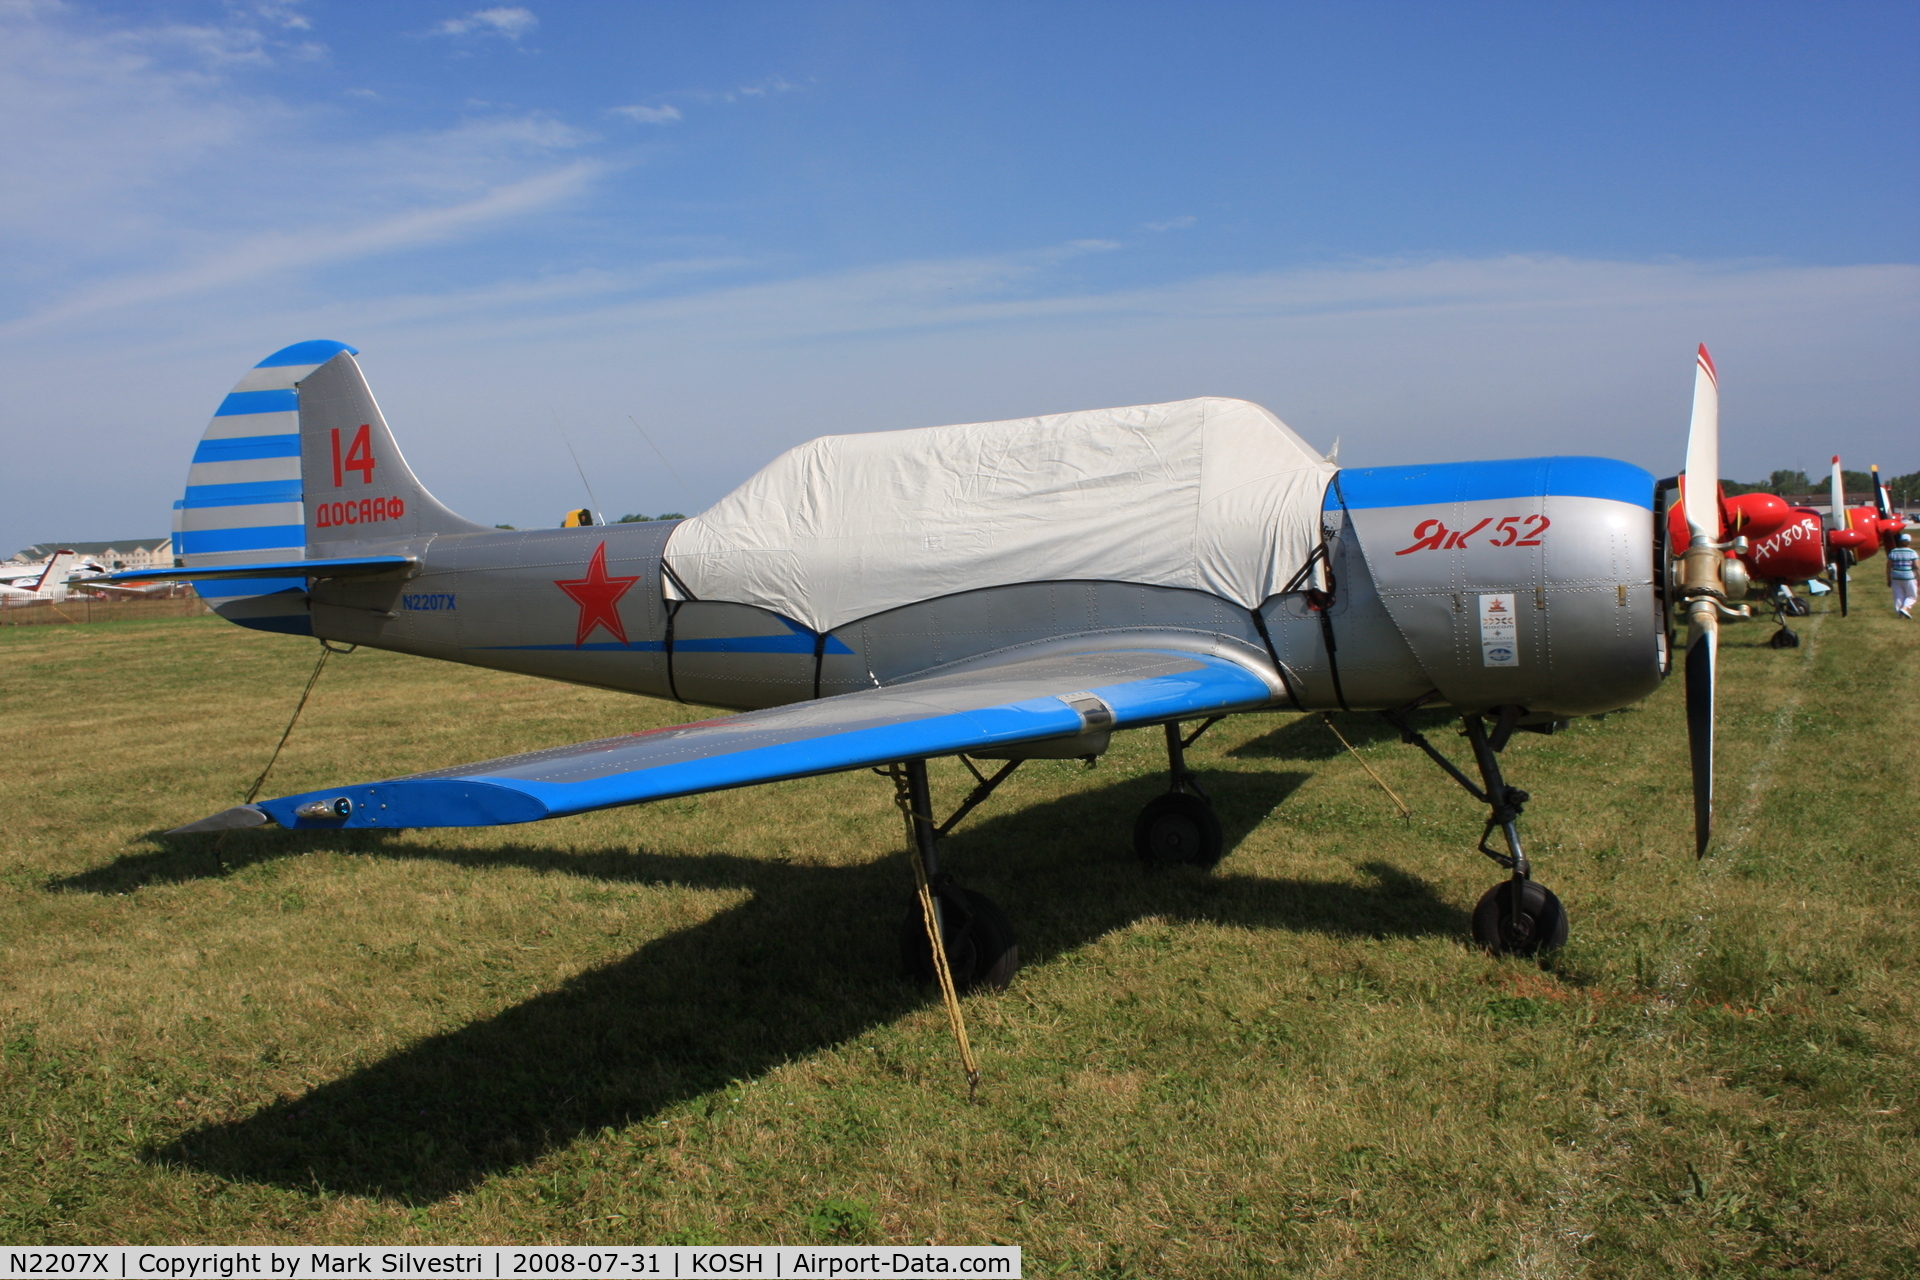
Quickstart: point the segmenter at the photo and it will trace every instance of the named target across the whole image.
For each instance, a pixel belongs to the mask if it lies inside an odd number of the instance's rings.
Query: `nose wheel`
[[[1530,864],[1522,848],[1516,824],[1529,797],[1525,791],[1506,784],[1497,758],[1517,729],[1551,733],[1556,725],[1521,726],[1521,708],[1502,707],[1490,733],[1483,715],[1469,714],[1462,718],[1464,733],[1473,751],[1483,784],[1478,786],[1410,725],[1406,714],[1436,695],[1427,698],[1383,714],[1401,732],[1403,742],[1419,747],[1466,791],[1491,809],[1477,850],[1510,873],[1510,878],[1487,891],[1476,906],[1472,923],[1474,938],[1489,954],[1530,956],[1562,946],[1568,937],[1568,922],[1557,896],[1532,880]],[[1504,849],[1490,843],[1497,833],[1503,838]]]
[[[1563,946],[1568,936],[1568,920],[1555,893],[1532,881],[1513,878],[1495,885],[1482,896],[1473,914],[1472,925],[1475,941],[1490,954],[1528,956]]]

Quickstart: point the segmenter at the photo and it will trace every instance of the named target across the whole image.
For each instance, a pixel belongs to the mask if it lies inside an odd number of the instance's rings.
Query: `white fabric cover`
[[[667,562],[696,598],[759,605],[820,632],[893,608],[963,591],[1033,581],[1093,579],[1199,589],[1251,608],[1281,590],[1319,540],[1319,505],[1334,468],[1269,411],[1243,400],[1199,398],[1174,403],[1076,412],[1016,420],[819,438],[789,450],[709,509],[677,526],[666,547]]]

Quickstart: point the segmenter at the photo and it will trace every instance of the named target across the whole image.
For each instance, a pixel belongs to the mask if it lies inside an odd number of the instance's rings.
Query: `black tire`
[[[1801,642],[1797,633],[1783,627],[1772,636],[1768,643],[1773,649],[1780,650],[1798,648]]]
[[[1217,815],[1209,802],[1187,793],[1173,792],[1158,797],[1143,808],[1136,821],[1134,832],[1135,851],[1142,861],[1152,867],[1186,865],[1208,870],[1218,864],[1224,854],[1224,835]]]
[[[1007,916],[992,900],[972,890],[950,885],[939,890],[948,964],[957,990],[963,992],[978,988],[1002,990],[1008,986],[1020,965],[1017,937]],[[935,982],[936,974],[920,902],[917,895],[910,904],[900,926],[901,959],[910,977],[923,984]]]
[[[1787,603],[1784,611],[1790,616],[1803,617],[1810,616],[1811,610],[1807,601],[1797,596],[1792,598]]]
[[[1527,956],[1560,948],[1568,938],[1567,917],[1556,895],[1533,881],[1525,881],[1521,894],[1522,909],[1517,916],[1513,908],[1515,881],[1508,879],[1488,890],[1475,909],[1472,925],[1475,939],[1489,954]]]

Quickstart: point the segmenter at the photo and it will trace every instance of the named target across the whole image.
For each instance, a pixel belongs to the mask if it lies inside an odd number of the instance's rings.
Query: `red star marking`
[[[640,578],[607,576],[605,545],[603,541],[592,554],[585,579],[556,581],[555,585],[580,605],[576,642],[576,649],[584,643],[596,627],[604,627],[624,645],[629,645],[616,604]]]

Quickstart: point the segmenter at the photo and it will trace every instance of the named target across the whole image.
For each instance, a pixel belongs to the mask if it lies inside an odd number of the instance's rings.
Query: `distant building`
[[[164,537],[156,540],[127,540],[112,542],[45,542],[25,548],[15,554],[14,559],[20,562],[35,562],[44,560],[58,550],[70,550],[81,556],[91,558],[114,570],[173,567],[172,538]]]

